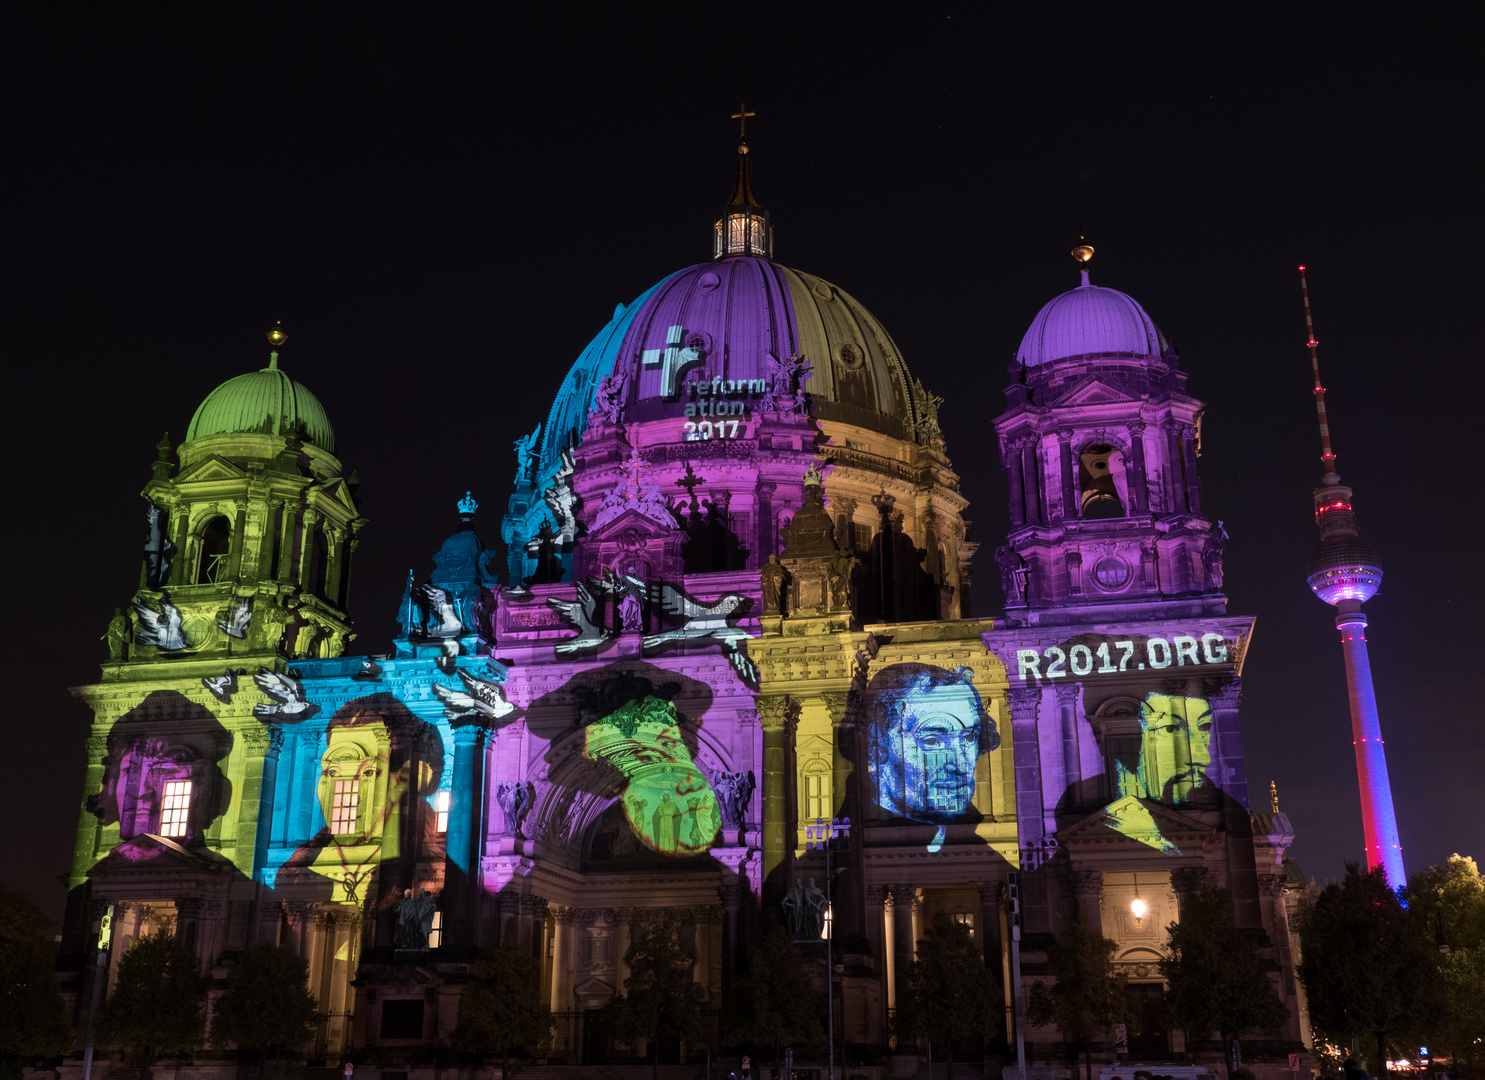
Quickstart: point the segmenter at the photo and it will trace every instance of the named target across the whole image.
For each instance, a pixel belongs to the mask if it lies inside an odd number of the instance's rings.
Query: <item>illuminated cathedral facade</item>
[[[728,1051],[719,1017],[752,943],[771,925],[799,930],[828,877],[814,831],[837,821],[828,909],[837,973],[805,942],[822,990],[831,979],[838,1042],[855,1061],[904,1075],[915,1044],[892,1024],[920,935],[939,912],[967,926],[982,949],[1005,1009],[962,1055],[1008,1053],[1019,1027],[1037,1062],[1052,1054],[1056,1031],[1026,1028],[1013,992],[1013,943],[1026,982],[1046,977],[1046,947],[1077,918],[1113,939],[1142,1007],[1127,1033],[1133,1060],[1169,1061],[1193,1048],[1164,1024],[1158,964],[1183,897],[1207,882],[1231,889],[1238,925],[1260,941],[1292,1020],[1279,1037],[1249,1049],[1261,1072],[1303,1045],[1285,908],[1288,820],[1248,807],[1238,706],[1252,618],[1228,614],[1222,588],[1223,526],[1204,515],[1198,479],[1201,410],[1173,348],[1133,298],[1083,280],[1041,309],[1014,356],[996,429],[1012,523],[994,556],[1007,602],[1000,615],[971,614],[973,542],[936,406],[880,322],[838,285],[774,261],[772,220],[752,192],[745,146],[709,261],[676,272],[619,308],[569,370],[548,416],[519,442],[499,557],[478,539],[489,514],[466,496],[430,571],[403,584],[399,635],[385,653],[353,656],[346,598],[363,520],[321,403],[278,366],[279,331],[268,368],[230,379],[204,400],[179,447],[163,442],[141,505],[148,528],[139,584],[114,621],[99,682],[74,691],[93,711],[62,964],[81,1033],[95,992],[134,937],[171,926],[220,980],[245,946],[281,942],[306,958],[322,1015],[310,1058],[388,1077],[442,1060],[475,956],[507,942],[539,958],[555,1025],[549,1061],[592,1064],[646,1057],[654,1047],[618,1042],[603,1007],[624,990],[628,944],[654,918],[674,921],[712,1013],[708,1046],[662,1046],[662,1061]],[[94,953],[105,918],[112,930],[102,965]]]

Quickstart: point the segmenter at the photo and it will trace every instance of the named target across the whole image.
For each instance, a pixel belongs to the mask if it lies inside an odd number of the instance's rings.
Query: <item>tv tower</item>
[[[1307,559],[1307,584],[1319,598],[1334,607],[1343,647],[1362,810],[1367,867],[1383,867],[1388,886],[1394,889],[1404,886],[1406,881],[1364,631],[1368,621],[1361,608],[1381,587],[1382,570],[1377,552],[1360,538],[1352,506],[1352,490],[1341,483],[1330,438],[1304,266],[1299,266],[1322,449],[1323,485],[1314,491],[1316,521],[1321,539]]]

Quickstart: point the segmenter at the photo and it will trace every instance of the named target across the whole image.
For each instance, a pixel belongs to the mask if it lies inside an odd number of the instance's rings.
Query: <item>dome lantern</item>
[[[759,204],[751,188],[750,167],[745,131],[746,119],[756,114],[743,104],[732,118],[740,121],[737,169],[734,192],[714,226],[714,260],[742,254],[772,259],[773,241],[771,219],[768,211]]]

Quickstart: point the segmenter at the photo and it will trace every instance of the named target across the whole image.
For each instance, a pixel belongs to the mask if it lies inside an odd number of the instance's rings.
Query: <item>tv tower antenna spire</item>
[[[1320,541],[1307,560],[1307,582],[1314,594],[1337,610],[1335,621],[1342,640],[1361,802],[1367,868],[1383,867],[1389,888],[1404,887],[1406,880],[1365,636],[1368,620],[1360,607],[1379,590],[1383,574],[1378,553],[1360,538],[1352,506],[1352,490],[1341,484],[1331,443],[1304,266],[1299,266],[1314,384],[1313,388],[1321,434],[1323,475],[1322,486],[1314,490],[1316,523],[1320,531]]]

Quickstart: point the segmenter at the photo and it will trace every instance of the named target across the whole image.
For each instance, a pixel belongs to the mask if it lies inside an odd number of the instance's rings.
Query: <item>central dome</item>
[[[1023,338],[1017,353],[1017,360],[1029,367],[1075,357],[1092,355],[1140,357],[1164,355],[1169,349],[1168,341],[1139,303],[1121,291],[1092,285],[1085,270],[1081,286],[1054,298],[1041,309]]]
[[[675,401],[692,395],[687,386],[715,380],[734,385],[773,379],[771,366],[799,355],[811,364],[807,385],[818,419],[847,422],[899,438],[908,437],[914,423],[909,374],[898,348],[877,319],[843,289],[823,279],[759,257],[739,256],[691,266],[666,278],[640,302],[619,349],[613,371],[627,373],[625,420],[642,421],[673,413]]]
[[[186,441],[219,433],[249,433],[279,435],[301,438],[333,454],[334,435],[323,406],[309,390],[278,369],[275,362],[269,367],[230,379],[211,392],[196,411],[187,431]]]

